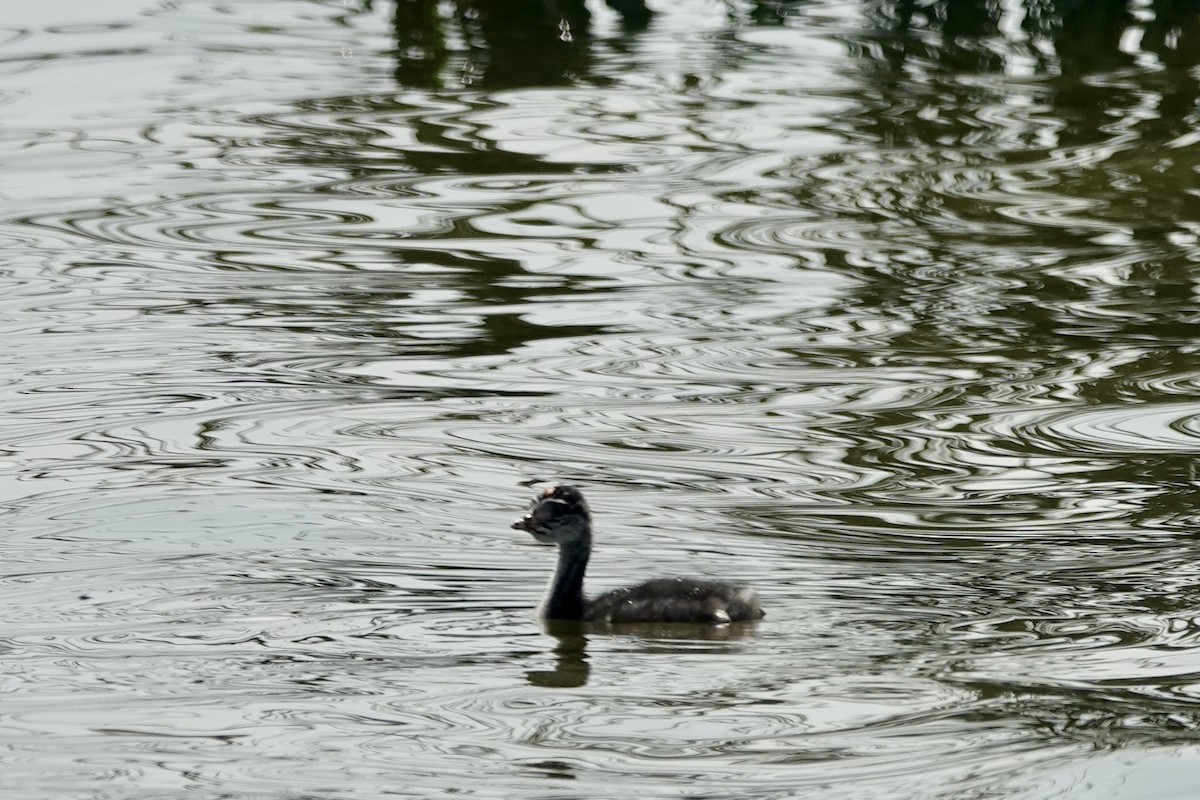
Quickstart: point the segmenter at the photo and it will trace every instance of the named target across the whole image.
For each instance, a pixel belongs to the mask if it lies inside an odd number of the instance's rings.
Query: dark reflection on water
[[[401,85],[435,87],[441,84],[451,54],[450,36],[460,39],[468,56],[459,75],[464,82],[492,87],[565,84],[590,73],[593,68],[591,42],[593,25],[592,12],[583,0],[457,0],[452,14],[445,14],[445,4],[434,0],[396,0],[393,22],[396,41],[396,82]],[[607,5],[618,12],[626,32],[638,31],[647,25],[653,15],[643,0],[606,0]]]
[[[546,633],[554,638],[557,643],[553,651],[555,659],[553,669],[545,670],[531,670],[526,673],[529,683],[534,686],[548,688],[568,688],[585,686],[591,673],[587,652],[587,635],[582,624],[553,621],[547,626]]]
[[[543,631],[557,642],[553,650],[555,658],[553,669],[528,671],[527,677],[531,685],[548,688],[567,688],[585,686],[591,673],[587,649],[590,635],[622,637],[634,640],[645,651],[672,657],[698,652],[721,653],[737,653],[738,649],[708,647],[714,643],[734,643],[754,637],[760,627],[755,623],[745,623],[723,626],[680,624],[655,624],[649,623],[606,626],[559,620],[543,621]]]
[[[641,3],[282,3],[17,9],[0,38],[0,192],[3,479],[0,764],[21,797],[634,796],[918,798],[1184,797],[1194,784],[1198,686],[1197,432],[1197,36],[1200,14],[1192,3],[707,2]],[[529,483],[554,479],[586,485],[599,522],[593,591],[662,573],[723,576],[757,585],[769,617],[749,629],[543,629],[532,614],[551,566],[506,528]]]

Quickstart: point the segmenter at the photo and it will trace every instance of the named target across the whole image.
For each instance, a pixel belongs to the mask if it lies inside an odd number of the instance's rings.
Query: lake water
[[[652,20],[597,4],[561,23],[531,2],[107,0],[94,3],[7,3],[0,19],[0,492],[0,771],[5,799],[348,799],[377,797],[959,799],[1193,798],[1200,781],[1200,301],[1200,8],[1189,2],[652,1]],[[555,555],[508,527],[545,481],[578,483],[595,511],[599,542],[588,580],[594,590],[667,573],[736,578],[758,586],[769,616],[748,630],[545,631],[533,615]]]

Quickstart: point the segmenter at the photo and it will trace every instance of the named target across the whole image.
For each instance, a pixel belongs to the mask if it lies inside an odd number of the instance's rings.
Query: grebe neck
[[[547,593],[542,610],[543,615],[551,619],[580,620],[584,618],[586,601],[583,592],[584,575],[590,556],[590,541],[582,540],[560,544],[558,548],[558,564]]]

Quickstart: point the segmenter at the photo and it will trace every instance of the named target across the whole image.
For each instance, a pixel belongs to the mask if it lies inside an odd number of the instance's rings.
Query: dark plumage
[[[540,611],[547,619],[588,621],[606,623],[638,623],[653,622],[726,624],[732,622],[760,619],[764,615],[755,592],[751,587],[718,581],[687,578],[661,578],[608,592],[588,601],[583,592],[583,582],[592,544],[590,511],[579,490],[571,486],[557,485],[544,490],[524,517],[512,524],[513,528],[529,532],[539,542],[558,545],[559,551],[558,566]]]

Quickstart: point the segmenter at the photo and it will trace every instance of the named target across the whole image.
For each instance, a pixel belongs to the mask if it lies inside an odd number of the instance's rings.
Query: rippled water
[[[14,4],[0,21],[0,314],[3,354],[0,768],[9,798],[689,797],[694,798],[1187,798],[1200,780],[1200,562],[1196,457],[1200,447],[1200,203],[1197,199],[1200,11],[1187,2],[658,2],[649,22],[597,5],[564,27],[520,4],[261,0],[229,4],[109,0],[94,4]],[[769,616],[752,630],[548,632],[532,616],[554,556],[507,529],[542,480],[583,485],[601,526],[592,587],[673,573],[737,577],[758,585]]]

